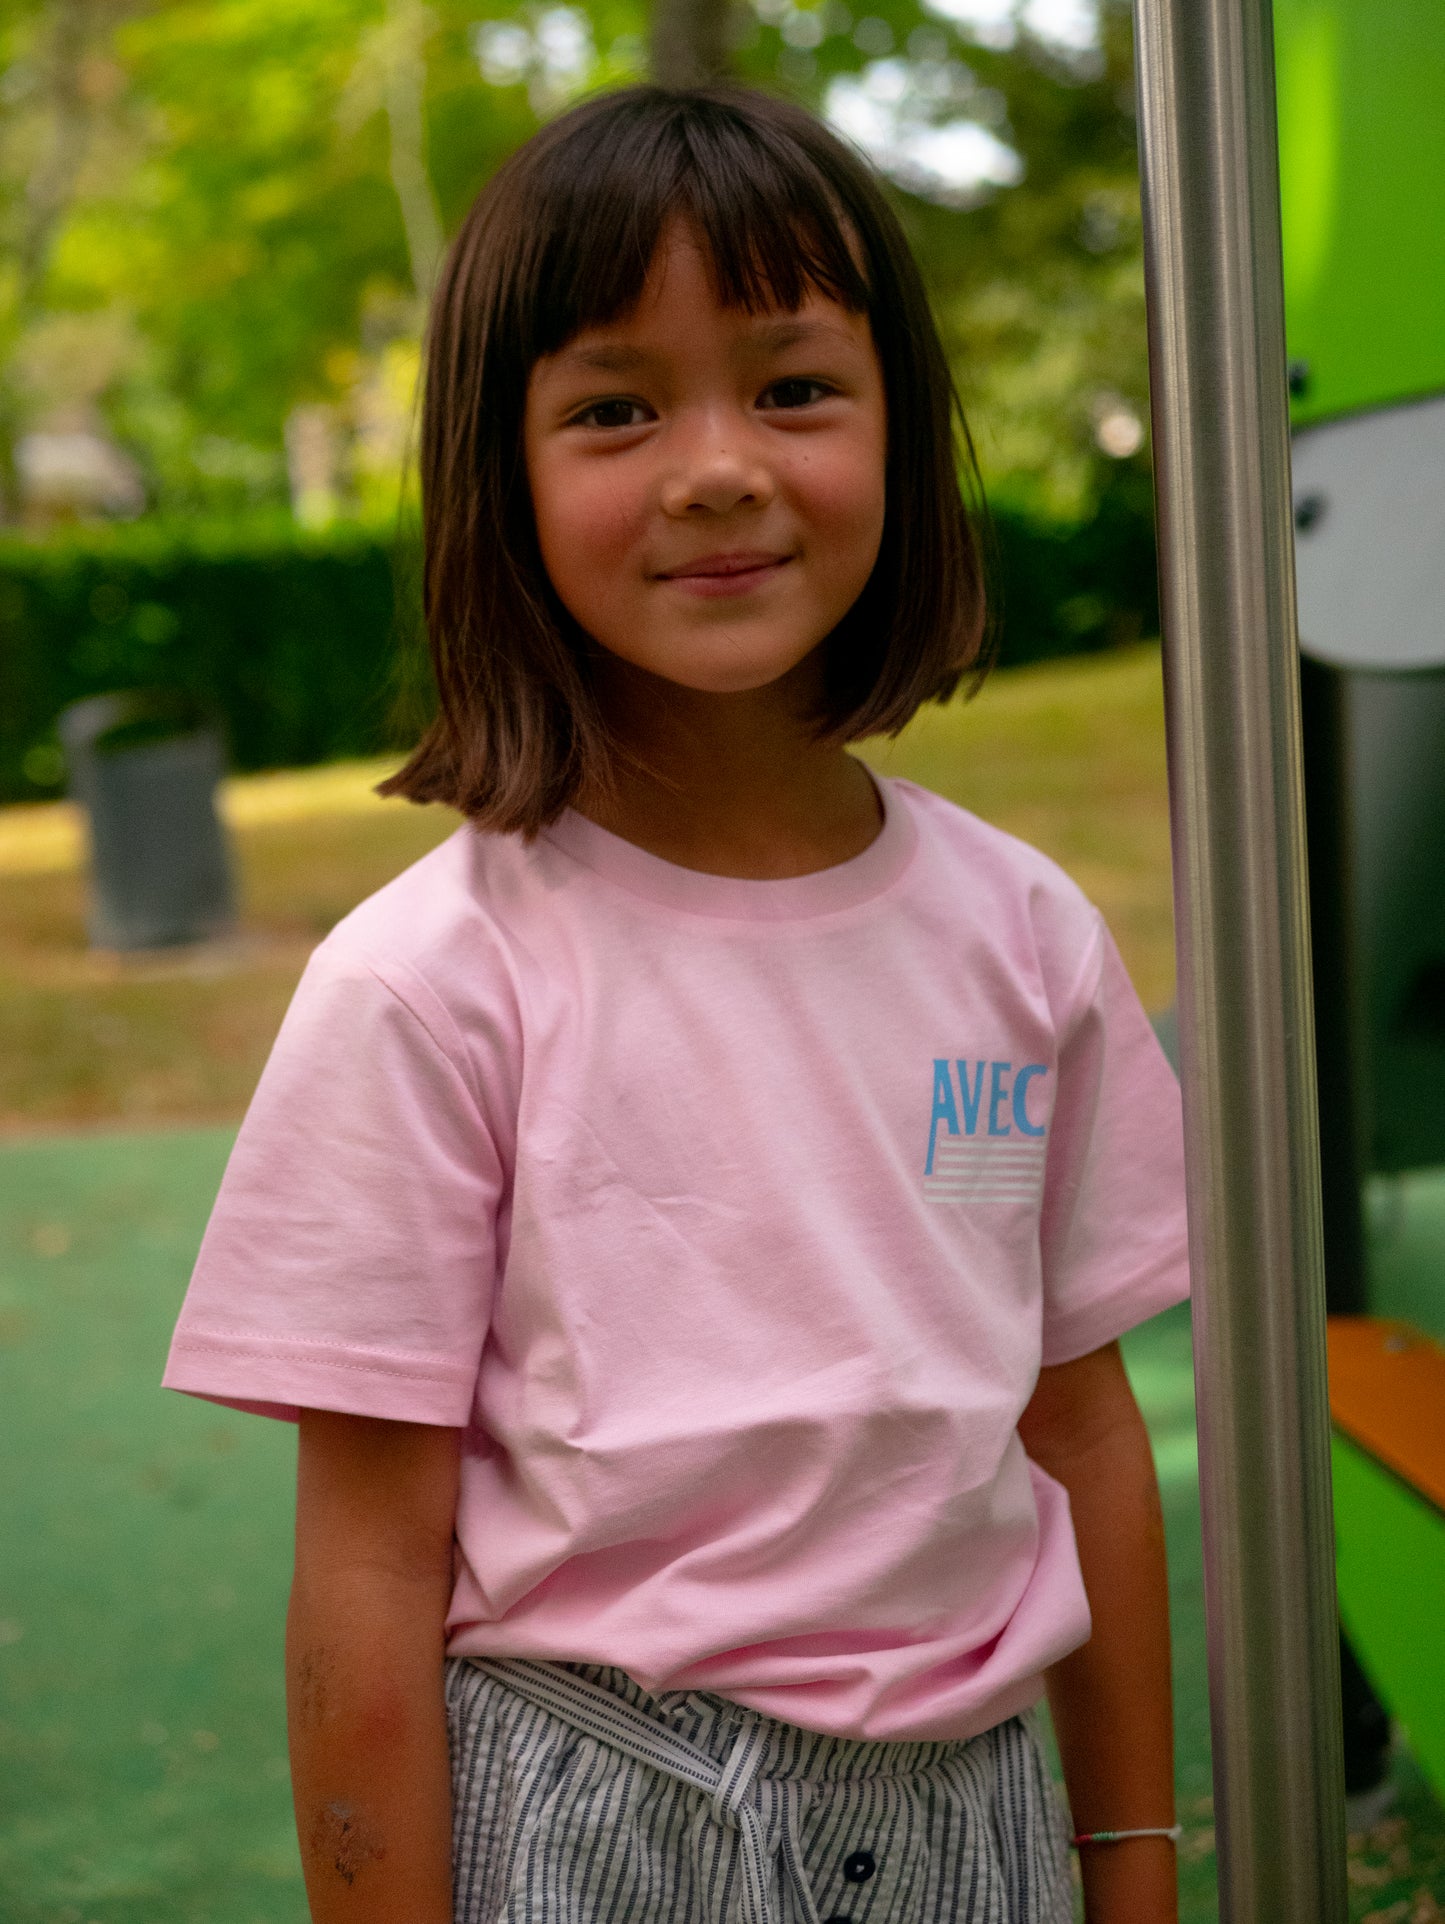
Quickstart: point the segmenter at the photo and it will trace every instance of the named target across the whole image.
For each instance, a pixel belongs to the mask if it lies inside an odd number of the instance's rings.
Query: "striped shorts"
[[[620,1669],[516,1660],[452,1659],[446,1667],[453,1782],[455,1924],[946,1924],[1070,1924],[1074,1914],[1064,1815],[1030,1722],[1016,1717],[966,1742],[865,1742],[820,1736],[704,1692],[649,1694]]]

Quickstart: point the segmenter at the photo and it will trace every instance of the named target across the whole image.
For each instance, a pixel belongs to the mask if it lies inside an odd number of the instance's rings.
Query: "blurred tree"
[[[650,41],[650,76],[662,85],[683,87],[705,85],[726,76],[731,66],[734,0],[655,0]]]
[[[43,291],[54,243],[77,194],[100,131],[125,79],[106,52],[106,42],[123,9],[119,0],[50,0],[50,4],[12,6],[0,19],[0,46],[3,50],[3,133],[0,137],[0,224],[4,245],[0,282],[0,518],[17,506],[16,443],[27,418],[25,370],[27,338],[44,320]]]
[[[425,104],[428,44],[434,25],[433,15],[419,0],[390,0],[383,20],[361,34],[357,61],[339,107],[341,127],[355,133],[379,107],[384,111],[387,126],[389,171],[403,225],[413,291],[421,303],[429,296],[440,260],[444,237],[427,161]]]
[[[90,399],[145,465],[153,501],[174,508],[286,498],[286,421],[312,409],[293,447],[335,446],[341,495],[395,501],[396,467],[406,436],[420,310],[442,243],[491,169],[538,125],[582,92],[640,77],[651,61],[666,79],[732,70],[808,102],[866,149],[888,176],[932,286],[992,484],[1051,513],[1084,513],[1105,489],[1144,481],[1144,340],[1127,0],[656,0],[317,0],[157,0],[128,14],[122,0],[10,0],[0,28],[8,127],[0,154],[5,253],[0,299],[11,437],[41,403],[27,367],[63,384],[69,360],[44,344],[56,321],[91,332]]]

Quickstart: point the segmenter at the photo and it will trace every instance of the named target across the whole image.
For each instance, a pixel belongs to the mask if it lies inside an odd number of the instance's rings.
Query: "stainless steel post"
[[[1303,815],[1273,63],[1270,0],[1135,0],[1178,948],[1181,1057],[1185,1102],[1221,1914],[1227,1924],[1342,1924],[1346,1914],[1339,1684],[1324,1343],[1324,1287]]]

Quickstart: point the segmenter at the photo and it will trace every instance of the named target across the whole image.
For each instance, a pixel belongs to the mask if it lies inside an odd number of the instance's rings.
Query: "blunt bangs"
[[[847,216],[823,175],[795,143],[763,141],[720,102],[679,100],[665,117],[643,96],[630,115],[600,103],[593,122],[576,127],[563,168],[541,166],[533,187],[539,253],[533,270],[517,290],[520,329],[535,359],[556,352],[577,334],[626,314],[638,302],[664,232],[675,221],[686,225],[706,252],[720,304],[752,313],[797,310],[814,289],[856,313],[868,310],[871,290],[849,245]]]
[[[825,697],[817,734],[842,742],[899,730],[924,700],[947,698],[970,670],[981,680],[986,612],[979,552],[960,487],[981,502],[973,454],[919,272],[898,223],[866,163],[803,109],[747,90],[638,87],[588,100],[541,131],[499,169],[475,202],[451,246],[434,299],[428,337],[421,455],[425,544],[424,601],[439,713],[414,755],[381,791],[452,804],[484,828],[535,834],[589,786],[609,785],[615,761],[588,672],[591,645],[559,603],[540,560],[522,449],[527,381],[536,362],[636,306],[667,228],[681,221],[704,249],[720,304],[752,313],[797,310],[814,291],[868,318],[883,377],[888,423],[885,524],[878,560],[862,596],[825,644]]]

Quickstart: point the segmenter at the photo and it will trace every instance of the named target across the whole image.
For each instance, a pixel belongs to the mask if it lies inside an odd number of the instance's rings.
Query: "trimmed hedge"
[[[114,689],[168,687],[186,694],[221,722],[232,767],[244,770],[300,765],[403,748],[413,740],[426,712],[426,679],[416,606],[415,541],[351,525],[311,534],[279,520],[221,527],[140,523],[78,532],[40,544],[11,539],[0,543],[0,800],[44,799],[61,792],[65,775],[55,734],[56,717],[74,699]],[[1119,494],[1088,523],[1059,528],[1006,507],[995,508],[996,596],[1002,611],[999,662],[1005,666],[1137,638],[1158,631],[1154,554],[1148,498]]]
[[[398,747],[411,732],[398,714],[401,666],[412,654],[399,646],[396,557],[406,553],[393,538],[356,526],[308,534],[286,521],[219,528],[138,524],[84,531],[43,543],[0,543],[0,799],[54,796],[64,784],[54,725],[61,708],[82,696],[130,686],[181,690],[221,722],[232,767],[243,769],[300,765]]]
[[[1071,524],[1051,522],[1002,502],[992,504],[995,555],[991,586],[998,623],[998,666],[1009,667],[1066,654],[1097,651],[1157,636],[1160,618],[1152,489],[1148,475],[1126,467],[1088,520]]]

